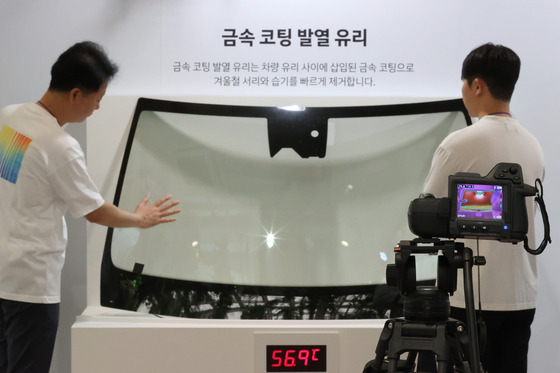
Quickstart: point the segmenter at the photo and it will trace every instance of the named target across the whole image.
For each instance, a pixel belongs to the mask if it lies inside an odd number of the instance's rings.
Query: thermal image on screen
[[[503,195],[502,186],[498,185],[484,185],[462,184],[457,184],[457,217],[469,219],[490,219],[494,220],[502,218]]]

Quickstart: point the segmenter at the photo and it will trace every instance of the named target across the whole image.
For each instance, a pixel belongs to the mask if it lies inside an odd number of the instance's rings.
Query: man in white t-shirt
[[[448,176],[460,172],[475,172],[485,177],[496,164],[503,162],[517,163],[521,165],[525,183],[532,184],[535,180],[544,178],[544,155],[538,141],[510,114],[510,101],[520,70],[520,58],[510,49],[501,45],[485,44],[472,51],[463,62],[462,73],[463,86],[462,93],[464,103],[471,117],[480,119],[472,125],[450,134],[435,151],[430,171],[424,186],[424,192],[440,197],[447,197]],[[486,348],[481,357],[484,369],[490,373],[501,372],[514,373],[527,371],[527,357],[530,329],[535,313],[537,290],[537,273],[536,258],[525,251],[523,246],[489,240],[465,240],[465,245],[486,258],[487,265],[480,267],[480,293],[475,280],[475,298],[480,294],[483,318],[487,328],[487,339]],[[462,276],[458,276],[458,290],[451,298],[451,317],[466,321]],[[528,236],[531,247],[535,244],[534,225],[530,224]],[[535,205],[528,202],[528,217],[534,217]]]
[[[103,200],[88,174],[83,153],[77,141],[61,128],[66,123],[83,121],[97,109],[111,79],[117,73],[118,67],[109,60],[100,46],[89,41],[76,44],[63,53],[52,67],[50,85],[43,97],[35,103],[11,105],[0,111],[0,372],[49,372],[58,325],[60,294],[60,280],[67,240],[67,234],[64,214],[68,211],[74,217],[86,216],[87,221],[113,227],[133,227],[148,228],[159,224],[175,221],[170,215],[178,214],[177,201],[169,202],[171,196],[167,196],[152,204],[145,198],[131,214]]]

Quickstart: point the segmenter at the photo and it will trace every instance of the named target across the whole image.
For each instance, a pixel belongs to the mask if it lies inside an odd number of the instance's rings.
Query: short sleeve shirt
[[[78,142],[61,128],[54,117],[34,103],[7,106],[0,111],[0,221],[0,298],[33,303],[60,303],[60,280],[67,240],[67,232],[64,216],[67,211],[74,217],[81,217],[100,207],[104,202],[87,171],[84,154]]]

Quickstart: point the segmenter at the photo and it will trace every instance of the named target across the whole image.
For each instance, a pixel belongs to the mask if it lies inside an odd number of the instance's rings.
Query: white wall
[[[457,2],[438,0],[388,2],[380,0],[349,0],[344,2],[311,0],[260,1],[254,0],[100,0],[96,1],[56,0],[3,0],[0,4],[0,107],[13,102],[34,101],[40,97],[48,84],[50,67],[58,55],[72,43],[86,39],[97,41],[105,46],[109,54],[121,67],[121,72],[109,89],[110,95],[267,95],[270,91],[251,88],[235,91],[217,87],[204,80],[187,78],[180,85],[167,68],[173,59],[249,58],[257,59],[268,53],[275,58],[311,59],[314,52],[326,59],[343,57],[411,61],[415,62],[415,74],[386,77],[376,76],[378,85],[369,90],[343,90],[330,87],[314,90],[284,90],[278,93],[285,96],[325,95],[394,96],[460,96],[460,62],[473,47],[488,41],[505,44],[517,51],[522,60],[522,72],[512,103],[513,113],[542,143],[547,161],[547,176],[544,184],[546,200],[555,239],[557,233],[559,197],[556,192],[560,187],[557,146],[560,130],[555,121],[558,111],[560,50],[557,46],[560,35],[557,19],[560,3],[555,0],[526,1],[480,0]],[[344,50],[332,48],[327,50],[275,49],[226,50],[219,45],[219,33],[225,28],[241,28],[326,27],[333,28],[368,28],[368,47]],[[560,351],[555,336],[560,334],[557,317],[560,306],[560,292],[556,266],[560,258],[555,241],[540,258],[540,292],[537,318],[534,324],[530,355],[531,372],[560,371]],[[69,372],[69,325],[85,306],[85,221],[71,222],[68,259],[63,276],[63,301],[61,327],[52,371]],[[85,132],[79,127],[73,130],[85,146]]]

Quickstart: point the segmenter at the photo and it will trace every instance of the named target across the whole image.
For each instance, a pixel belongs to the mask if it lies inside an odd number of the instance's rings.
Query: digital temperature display
[[[266,372],[327,372],[327,357],[326,353],[327,345],[266,345]]]

